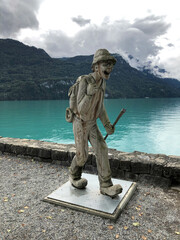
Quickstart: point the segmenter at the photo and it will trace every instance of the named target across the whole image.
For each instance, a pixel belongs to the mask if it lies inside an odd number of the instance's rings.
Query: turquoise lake
[[[161,153],[169,155],[180,155],[180,98],[152,99],[106,99],[105,104],[109,117],[112,123],[114,122],[121,109],[124,108],[127,110],[116,126],[115,133],[106,139],[109,148],[114,148],[118,150],[127,152],[140,151],[150,153]],[[67,100],[54,100],[50,101],[0,101],[0,136],[8,137],[34,139],[62,143],[74,143],[74,138],[72,128],[72,124],[65,121],[65,110],[69,104]],[[106,133],[100,121],[98,119],[98,124],[104,137]]]

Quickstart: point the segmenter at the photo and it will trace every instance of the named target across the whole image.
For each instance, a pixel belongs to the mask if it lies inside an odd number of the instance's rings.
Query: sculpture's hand
[[[96,84],[93,84],[89,83],[87,89],[87,95],[91,96],[95,94],[98,90],[98,86],[97,88]]]
[[[114,133],[115,129],[115,127],[113,127],[113,125],[109,122],[104,126],[108,135],[110,135]]]

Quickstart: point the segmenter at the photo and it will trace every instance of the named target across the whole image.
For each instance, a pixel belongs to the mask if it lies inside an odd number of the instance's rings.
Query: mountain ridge
[[[18,41],[10,39],[0,39],[0,100],[32,100],[55,99],[68,99],[67,93],[69,88],[76,80],[78,76],[90,73],[93,55],[81,55],[68,58],[52,58],[42,49],[28,46]],[[146,71],[142,72],[132,67],[118,54],[112,54],[116,57],[117,62],[111,74],[110,78],[107,82],[106,97],[109,98],[123,98],[166,97],[180,97],[180,83],[177,79],[164,78],[160,78]]]

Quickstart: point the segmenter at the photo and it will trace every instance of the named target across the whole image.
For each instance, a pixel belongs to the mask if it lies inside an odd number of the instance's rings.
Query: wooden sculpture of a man
[[[108,156],[108,148],[98,127],[96,121],[99,117],[103,125],[109,135],[114,133],[114,128],[111,124],[104,106],[104,98],[106,83],[117,60],[105,49],[98,49],[94,55],[92,66],[92,70],[93,72],[88,75],[84,75],[79,77],[74,85],[69,89],[70,107],[66,111],[66,120],[73,123],[73,130],[75,139],[76,153],[71,163],[69,176],[71,184],[76,188],[81,189],[85,188],[88,183],[86,179],[81,177],[83,168],[88,158],[88,139],[91,144],[96,157],[98,176],[100,187],[100,192],[111,197],[114,197],[123,191],[120,184],[113,185],[111,178],[111,171]]]

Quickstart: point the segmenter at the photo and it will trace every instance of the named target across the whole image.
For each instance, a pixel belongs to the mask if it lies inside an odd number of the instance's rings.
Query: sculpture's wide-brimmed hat
[[[111,55],[107,49],[99,49],[99,51],[98,49],[94,55],[92,65],[96,64],[97,63],[102,61],[106,61],[111,60],[113,63],[114,65],[116,62],[116,61],[115,57]]]

